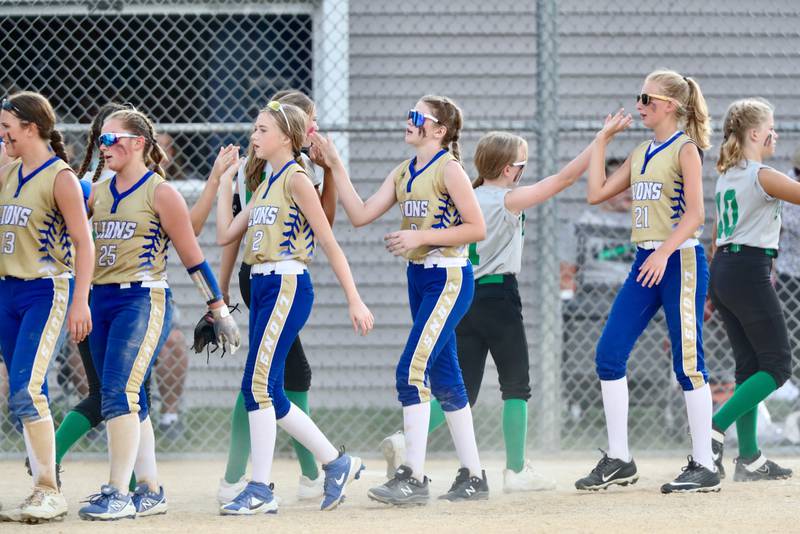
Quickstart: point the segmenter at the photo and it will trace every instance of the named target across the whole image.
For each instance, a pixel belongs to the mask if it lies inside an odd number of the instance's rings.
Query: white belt
[[[665,241],[644,241],[636,243],[636,247],[648,250],[655,250],[659,248]],[[679,246],[676,248],[680,249],[689,248],[693,248],[699,245],[699,240],[695,238],[690,238],[685,241]]]
[[[444,267],[462,267],[466,266],[468,262],[468,258],[464,257],[447,257],[434,255],[432,256],[427,256],[422,260],[410,260],[409,263],[420,265],[424,265],[424,268]]]
[[[307,265],[301,261],[295,260],[281,260],[283,261],[271,262],[266,262],[253,265],[251,269],[251,276],[256,275],[278,274],[279,275],[296,275],[303,274],[307,269]]]
[[[129,282],[125,283],[120,283],[119,286],[120,289],[128,289],[135,285],[136,287],[151,288],[158,288],[167,289],[169,288],[167,280],[157,280],[155,281]]]

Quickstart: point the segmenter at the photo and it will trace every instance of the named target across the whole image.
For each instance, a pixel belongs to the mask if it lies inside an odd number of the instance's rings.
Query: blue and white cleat
[[[342,447],[339,457],[335,460],[323,466],[325,472],[324,489],[324,494],[321,506],[321,510],[325,511],[334,509],[345,499],[345,488],[348,483],[354,479],[359,479],[361,471],[365,469],[360,458],[347,455]]]
[[[151,491],[146,483],[137,484],[137,486],[132,496],[132,498],[136,511],[136,517],[144,517],[163,514],[167,512],[168,508],[163,487],[159,487],[159,492]]]
[[[92,521],[98,520],[103,521],[109,521],[129,518],[133,520],[136,516],[136,509],[134,505],[133,500],[129,495],[123,495],[114,487],[110,485],[102,485],[100,493],[90,496],[88,500],[89,505],[82,507],[79,511],[79,518]]]
[[[273,484],[268,485],[261,483],[250,481],[241,493],[232,501],[220,507],[220,515],[246,515],[269,514],[277,514],[278,510],[278,504],[272,492]]]

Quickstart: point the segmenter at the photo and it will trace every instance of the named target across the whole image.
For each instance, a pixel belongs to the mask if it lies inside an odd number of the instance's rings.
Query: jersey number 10
[[[721,238],[728,238],[732,236],[738,221],[738,204],[736,198],[736,193],[734,189],[729,189],[722,193],[717,193],[715,196],[716,206],[718,217],[717,236]]]

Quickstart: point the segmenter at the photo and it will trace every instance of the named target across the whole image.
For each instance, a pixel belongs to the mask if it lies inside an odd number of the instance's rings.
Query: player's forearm
[[[444,229],[437,229],[419,230],[422,234],[423,244],[431,246],[458,246],[483,241],[486,236],[486,231],[485,224],[482,220],[477,222],[464,223]]]
[[[201,233],[213,206],[214,199],[216,195],[219,184],[219,179],[211,175],[206,183],[200,197],[190,210],[190,217],[194,233],[197,237]]]
[[[224,246],[222,251],[219,281],[222,292],[228,303],[229,301],[229,297],[230,281],[235,265],[238,254],[240,240],[237,240]]]
[[[322,207],[329,224],[333,226],[336,212],[337,192],[334,180],[333,173],[330,168],[326,167],[324,171],[321,200]]]
[[[88,302],[89,293],[93,276],[95,256],[95,248],[92,239],[88,239],[75,242],[76,255],[75,268],[75,284],[73,300],[78,301]]]
[[[589,171],[587,181],[587,201],[593,205],[602,202],[608,198],[604,193],[603,188],[606,182],[607,178],[605,170],[605,162],[606,146],[608,141],[603,135],[598,135],[595,139],[591,146],[591,154],[589,164]]]

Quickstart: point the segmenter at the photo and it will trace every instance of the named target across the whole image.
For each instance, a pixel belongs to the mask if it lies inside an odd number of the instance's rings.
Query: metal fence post
[[[556,202],[554,198],[538,208],[538,219],[535,228],[535,242],[539,252],[535,269],[538,288],[537,313],[539,320],[537,336],[538,351],[541,369],[539,434],[543,449],[553,451],[560,449],[561,407],[560,383],[562,326],[558,279],[559,259],[556,243],[557,234]],[[558,10],[556,0],[537,0],[537,77],[536,94],[538,131],[537,150],[538,174],[542,177],[550,175],[557,171],[559,126],[558,117],[558,33],[557,18]]]

